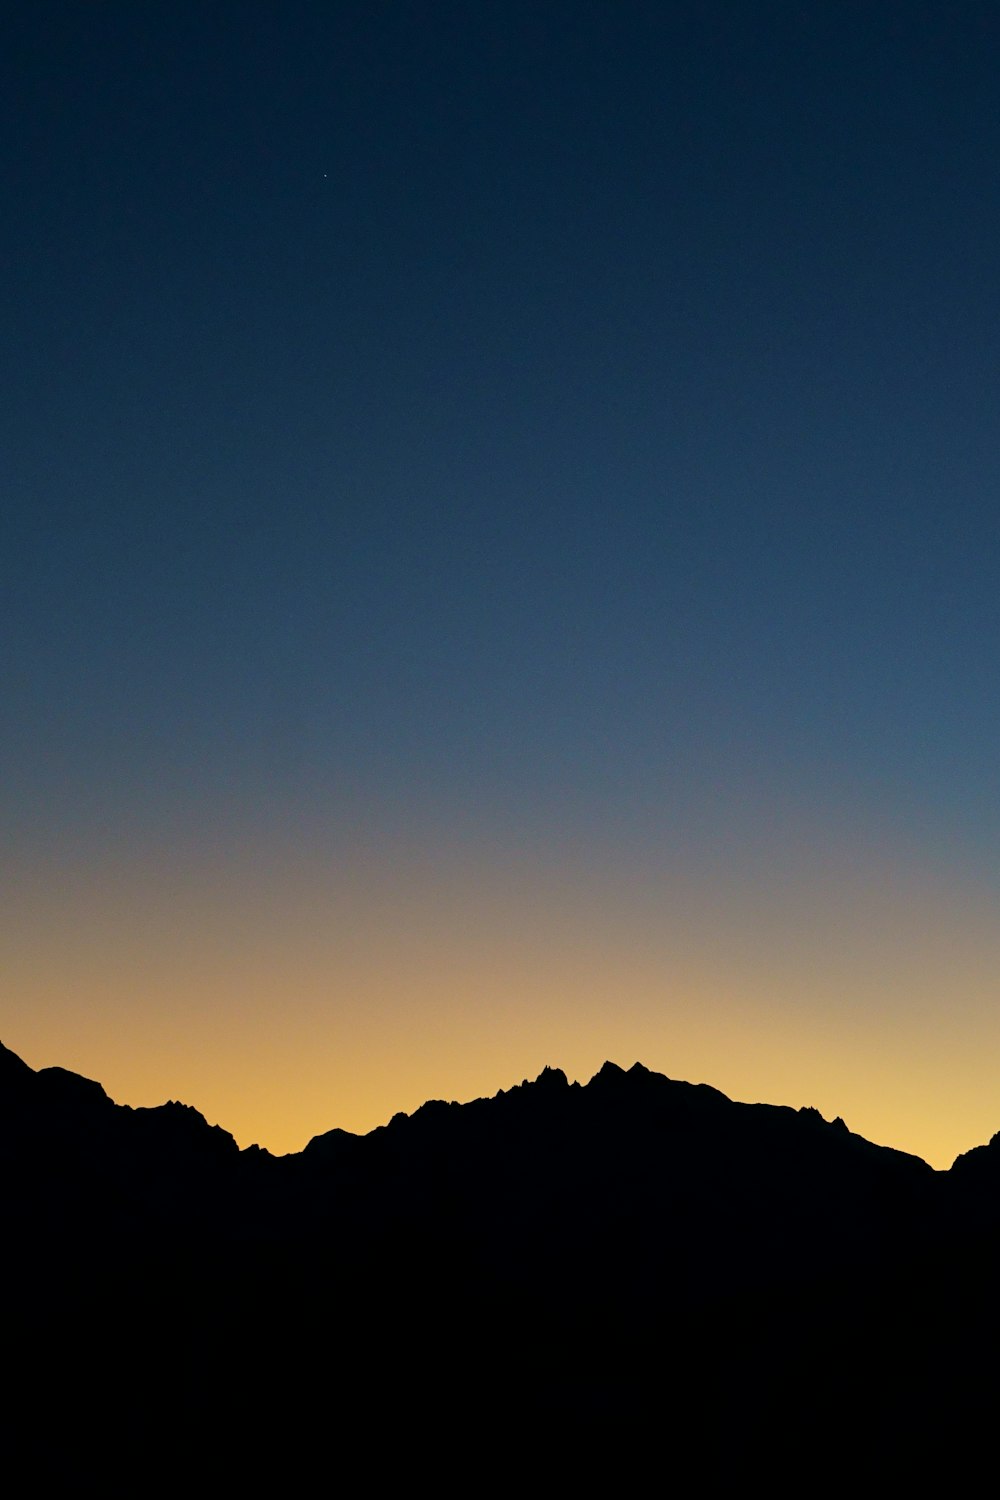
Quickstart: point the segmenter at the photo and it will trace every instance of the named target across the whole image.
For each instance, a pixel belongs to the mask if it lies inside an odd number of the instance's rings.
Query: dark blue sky
[[[3,820],[17,848],[171,835],[171,830],[317,814],[364,824],[416,818],[560,830],[664,821],[686,839],[736,808],[765,820],[782,799],[860,824],[883,816],[909,846],[947,848],[992,877],[997,827],[998,454],[995,386],[1000,315],[1000,13],[992,3],[741,3],[57,4],[40,2],[8,14],[2,64],[4,493],[0,529]]]
[[[356,774],[480,790],[580,774],[594,789],[663,760],[754,755],[904,781],[992,775],[998,487],[994,382],[1000,228],[999,18],[993,5],[505,5],[39,6],[14,17],[6,96],[5,699],[16,729],[6,784],[73,781],[215,789],[216,778]]]

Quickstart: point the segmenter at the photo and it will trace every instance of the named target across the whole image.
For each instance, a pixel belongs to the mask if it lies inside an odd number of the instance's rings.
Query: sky
[[[999,443],[995,393],[1000,323],[1000,12],[991,1],[525,0],[84,5],[41,0],[8,13],[0,64],[0,252],[5,298],[0,417],[0,1039],[34,1067],[58,1064],[96,1078],[123,1104],[185,1100],[248,1143],[288,1152],[332,1126],[365,1131],[426,1100],[492,1094],[552,1064],[585,1081],[606,1058],[713,1085],[738,1099],[805,1105],[940,1166],[1000,1130]]]

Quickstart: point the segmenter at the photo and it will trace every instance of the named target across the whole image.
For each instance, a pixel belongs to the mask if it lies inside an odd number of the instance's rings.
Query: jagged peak
[[[836,1129],[840,1132],[851,1134],[842,1117],[838,1116],[829,1122],[815,1106],[801,1106],[797,1112],[799,1117],[830,1129]]]
[[[546,1065],[535,1081],[535,1085],[547,1088],[554,1087],[568,1087],[568,1077],[561,1068]]]
[[[610,1060],[606,1060],[590,1081],[590,1086],[607,1087],[621,1087],[627,1084],[634,1085],[651,1081],[668,1082],[664,1075],[656,1073],[637,1061],[630,1065],[627,1069]]]

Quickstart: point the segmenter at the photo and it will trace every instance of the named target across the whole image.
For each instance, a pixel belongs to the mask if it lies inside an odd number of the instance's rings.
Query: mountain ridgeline
[[[433,1101],[361,1137],[333,1129],[290,1157],[247,1148],[181,1103],[140,1110],[114,1104],[98,1084],[56,1067],[36,1071],[0,1047],[0,1117],[10,1346],[25,1375],[15,1426],[32,1433],[41,1413],[57,1413],[66,1441],[41,1447],[57,1478],[79,1473],[79,1454],[100,1445],[109,1409],[131,1438],[163,1447],[166,1422],[172,1463],[225,1449],[229,1476],[273,1464],[284,1474],[291,1430],[301,1457],[335,1408],[344,1442],[378,1422],[426,1441],[442,1420],[508,1451],[527,1436],[629,1434],[632,1451],[665,1440],[723,1468],[736,1451],[758,1464],[778,1440],[786,1459],[819,1443],[898,1468],[900,1433],[909,1432],[926,1458],[930,1432],[950,1432],[992,1401],[995,1383],[982,1367],[999,1323],[995,1268],[1000,1236],[1000,1135],[939,1173],[918,1158],[871,1143],[814,1110],[734,1102],[716,1090],[609,1063],[584,1087],[547,1067],[537,1079],[465,1105]],[[248,1448],[247,1411],[263,1412]]]

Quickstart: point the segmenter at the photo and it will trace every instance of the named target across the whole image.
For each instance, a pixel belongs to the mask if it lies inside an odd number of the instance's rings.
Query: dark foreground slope
[[[10,1433],[34,1445],[35,1463],[62,1478],[150,1458],[178,1474],[192,1465],[226,1483],[263,1474],[285,1481],[324,1451],[366,1449],[370,1461],[450,1465],[472,1450],[493,1465],[541,1450],[565,1465],[607,1448],[622,1456],[667,1449],[711,1470],[792,1471],[797,1463],[864,1463],[890,1472],[958,1458],[993,1419],[1000,1144],[978,1149],[942,1175],[915,1158],[873,1145],[813,1111],[734,1103],[715,1090],[609,1064],[584,1088],[547,1068],[536,1081],[466,1105],[433,1102],[361,1138],[333,1130],[291,1158],[238,1149],[230,1136],[181,1104],[139,1111],[113,1104],[98,1085],[57,1068],[36,1072],[0,1048],[0,1128],[9,1359],[18,1373]]]

